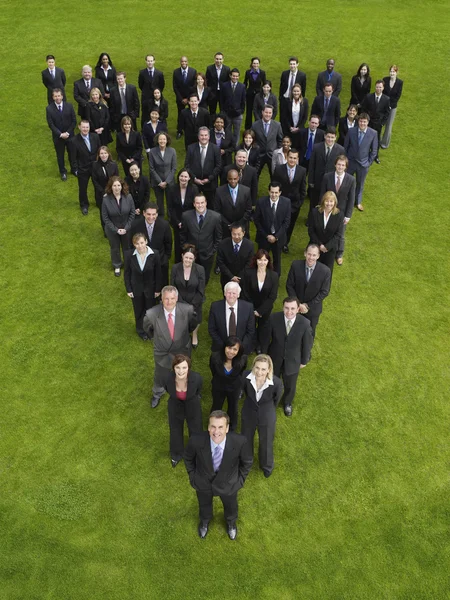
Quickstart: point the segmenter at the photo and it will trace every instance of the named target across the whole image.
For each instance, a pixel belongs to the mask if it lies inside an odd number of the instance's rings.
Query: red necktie
[[[174,326],[173,317],[172,313],[169,313],[168,316],[168,327],[170,335],[172,340],[174,339]]]

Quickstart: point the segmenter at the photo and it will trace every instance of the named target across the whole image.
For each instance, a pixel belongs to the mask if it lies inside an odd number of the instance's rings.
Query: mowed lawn
[[[1,170],[2,187],[0,248],[4,259],[0,273],[1,331],[0,507],[0,598],[5,600],[244,599],[267,600],[328,599],[444,599],[449,597],[449,275],[448,146],[445,133],[448,98],[448,4],[443,2],[360,1],[263,3],[259,2],[58,2],[2,3]],[[151,410],[152,346],[136,337],[131,305],[121,279],[114,278],[95,206],[85,218],[79,211],[76,179],[60,182],[50,133],[45,120],[46,93],[39,77],[47,54],[53,52],[68,76],[68,96],[85,63],[94,65],[100,52],[107,51],[135,85],[146,54],[152,51],[166,76],[170,132],[174,134],[175,106],[170,77],[182,53],[188,55],[191,66],[204,71],[218,49],[225,53],[225,63],[244,72],[255,54],[276,88],[290,54],[297,54],[308,78],[307,97],[312,104],[316,76],[331,55],[343,77],[342,105],[347,106],[351,77],[361,62],[369,62],[373,80],[387,75],[390,64],[397,63],[405,83],[389,150],[381,152],[381,165],[372,166],[366,185],[364,214],[355,214],[349,225],[344,266],[335,269],[332,291],[325,303],[310,364],[302,371],[292,419],[278,411],[274,475],[266,481],[256,461],[240,497],[239,537],[233,544],[226,535],[220,500],[215,501],[215,517],[207,540],[197,539],[197,501],[182,464],[170,468],[166,402]],[[199,346],[192,363],[204,376],[203,406],[205,419],[210,407],[209,344],[206,322],[209,303],[221,296],[217,275],[209,283]],[[276,309],[280,310],[290,260],[301,257],[307,236],[301,213],[290,255],[283,258],[283,274]],[[181,165],[184,158],[184,140],[175,143]],[[259,193],[264,194],[269,178],[263,175]]]

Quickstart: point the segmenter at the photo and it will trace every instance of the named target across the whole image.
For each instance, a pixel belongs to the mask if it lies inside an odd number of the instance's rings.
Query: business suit
[[[95,193],[95,199],[98,210],[99,209],[102,228],[104,231],[105,227],[102,215],[102,208],[103,198],[105,194],[107,183],[112,176],[119,176],[118,164],[114,161],[109,159],[104,163],[100,158],[92,164],[92,181],[94,185]]]
[[[390,87],[390,77],[383,77],[384,87],[383,94],[389,97],[390,105],[390,111],[386,122],[384,132],[380,144],[381,148],[385,149],[389,147],[393,124],[397,109],[398,102],[401,96],[403,87],[403,80],[396,78],[394,85]]]
[[[366,95],[370,93],[371,89],[371,76],[367,77],[361,84],[361,81],[359,75],[353,75],[351,82],[351,96],[349,104],[354,104],[360,107]]]
[[[327,99],[322,95],[315,96],[311,110],[311,115],[316,114],[320,119],[320,123],[319,127],[325,131],[329,127],[337,127],[340,118],[341,108],[340,99],[335,96],[331,96],[328,100],[328,107],[325,111],[325,107]]]
[[[216,65],[212,64],[207,67],[205,75],[206,77],[206,85],[210,91],[209,98],[209,110],[211,115],[216,114],[217,103],[222,111],[221,87],[225,82],[229,81],[230,67],[223,65],[220,70],[220,75],[218,76]]]
[[[215,144],[208,143],[203,166],[201,160],[200,143],[193,143],[188,147],[185,160],[185,167],[191,173],[191,177],[202,180],[208,178],[208,182],[202,185],[197,183],[199,190],[203,192],[209,204],[212,205],[217,185],[217,181],[221,168],[221,157],[219,148]]]
[[[126,176],[130,175],[129,174],[130,163],[126,159],[133,159],[141,169],[142,157],[142,141],[140,133],[132,130],[129,132],[128,141],[125,132],[121,131],[117,132],[116,139],[116,149],[118,157],[121,161]]]
[[[178,262],[172,266],[170,283],[178,289],[179,295],[179,302],[184,302],[193,306],[196,314],[197,326],[202,322],[202,306],[205,300],[205,269],[200,265],[193,262],[189,279],[186,281],[184,277],[184,267],[182,262]]]
[[[141,336],[144,334],[143,323],[144,316],[147,310],[155,305],[155,293],[160,293],[162,288],[161,283],[161,279],[160,256],[158,251],[152,253],[147,258],[143,269],[141,269],[135,249],[128,249],[124,255],[125,262],[124,277],[124,282],[127,293],[133,293],[132,301],[133,305],[137,333]]]
[[[123,254],[130,248],[130,230],[135,216],[134,201],[130,195],[122,195],[119,204],[113,194],[108,194],[103,197],[102,212],[102,217],[105,224],[105,233],[108,238],[110,245],[110,252],[112,265],[114,269],[120,268],[122,264],[120,249],[122,247]],[[118,229],[125,229],[127,233],[123,236],[118,233]]]
[[[46,117],[48,125],[52,133],[52,138],[56,154],[58,167],[60,174],[66,174],[65,161],[65,149],[67,151],[72,170],[74,170],[73,166],[72,149],[72,141],[74,134],[74,130],[76,126],[76,116],[73,107],[70,103],[63,102],[62,111],[57,108],[56,103],[52,101],[46,108]],[[68,132],[70,136],[66,139],[60,138],[61,134]]]
[[[88,209],[89,203],[87,191],[92,172],[92,168],[97,156],[97,153],[101,145],[99,137],[96,133],[89,133],[90,149],[89,149],[80,133],[71,139],[72,147],[72,168],[77,174],[79,193],[79,202],[81,210]]]
[[[186,108],[190,91],[196,84],[197,70],[187,66],[185,78],[183,75],[183,69],[180,67],[173,71],[173,76],[172,80],[173,84],[173,90],[176,98],[176,102],[178,111],[177,132],[181,133],[180,113]],[[183,102],[184,99],[187,102]]]
[[[344,146],[349,162],[349,166],[347,170],[348,174],[352,175],[356,173],[356,204],[361,205],[365,181],[370,167],[377,155],[378,147],[378,140],[376,131],[367,126],[367,128],[362,139],[360,140],[359,127],[354,127],[348,131],[345,141]]]
[[[111,89],[110,96],[110,108],[111,118],[113,126],[117,132],[120,132],[122,118],[127,115],[132,119],[134,129],[136,129],[136,123],[140,113],[140,103],[136,87],[134,85],[126,83],[125,90],[125,94],[126,112],[122,112],[121,88],[117,86]]]
[[[244,84],[246,91],[246,112],[245,129],[251,128],[255,97],[262,91],[263,86],[266,82],[266,73],[261,69],[255,73],[254,69],[248,69],[245,73]],[[275,118],[276,114],[272,116]],[[260,116],[256,118],[262,118]]]
[[[326,227],[324,224],[324,213],[320,212],[318,208],[314,208],[309,218],[308,225],[308,230],[310,242],[319,245],[324,245],[328,252],[321,252],[319,261],[329,267],[332,274],[334,265],[334,261],[343,229],[344,214],[340,212],[330,215]]]
[[[301,130],[304,129],[305,123],[308,117],[309,111],[309,104],[307,99],[303,98],[302,102],[300,102],[300,107],[297,124],[294,126],[292,110],[294,102],[293,100],[285,101],[283,104],[283,109],[280,115],[280,119],[284,135],[289,136],[291,139],[293,148],[298,149],[300,144],[299,139],[299,135]],[[290,131],[294,127],[298,128],[299,131],[295,132]]]
[[[247,154],[247,165],[251,166],[258,171],[260,162],[260,150],[258,145],[256,142],[252,143],[251,147],[249,147],[243,142],[236,146],[236,152],[239,150],[244,150]],[[240,170],[236,168],[236,170]]]
[[[361,106],[361,111],[367,113],[370,118],[370,127],[376,131],[378,135],[378,143],[377,158],[381,137],[381,132],[382,128],[386,123],[388,119],[390,110],[390,100],[388,96],[382,93],[378,101],[375,93],[367,95]]]
[[[88,119],[87,109],[87,105],[90,100],[90,93],[93,88],[98,88],[103,96],[104,94],[104,90],[102,82],[97,78],[91,78],[89,81],[89,87],[86,86],[86,80],[83,78],[75,81],[74,84],[73,96],[78,105],[78,115],[83,119]]]
[[[225,113],[231,121],[232,133],[232,138],[234,146],[238,145],[240,134],[240,130],[245,109],[246,97],[246,92],[244,84],[238,82],[234,84],[230,81],[223,83],[221,90],[223,109]],[[233,84],[236,87],[233,89]]]
[[[110,94],[111,89],[117,85],[116,76],[116,71],[115,67],[110,66],[106,71],[100,66],[95,68],[95,77],[101,81],[106,95]]]
[[[323,306],[323,301],[329,294],[331,282],[331,271],[327,266],[317,261],[309,280],[307,282],[306,265],[306,260],[294,260],[291,265],[287,279],[286,286],[287,295],[290,297],[297,297],[302,304],[307,304],[308,308],[308,312],[302,315],[309,320],[312,330],[312,335],[315,336],[315,332]]]
[[[262,91],[255,95],[253,103],[253,113],[255,121],[262,118],[262,112],[266,105],[268,104],[272,106],[274,110],[273,111],[272,118],[275,119],[278,113],[278,101],[276,97],[271,91],[266,99]],[[250,129],[251,122],[249,127]]]
[[[346,154],[344,148],[335,142],[332,147],[327,157],[328,146],[325,142],[314,145],[309,166],[308,184],[309,184],[310,207],[308,217],[309,221],[312,209],[320,203],[320,195],[323,177],[326,173],[335,171],[335,163],[337,156]]]
[[[310,135],[312,133],[308,126],[308,128],[300,130],[298,138],[299,142],[299,159],[300,165],[306,168],[307,172],[309,171],[309,166],[310,160],[314,146],[315,145],[324,141],[324,131],[318,128],[313,135],[312,141],[312,145],[310,147],[309,143]]]
[[[255,324],[254,309],[252,304],[238,298],[237,303],[236,336],[241,340],[244,351],[247,355],[253,351],[255,340]],[[212,340],[211,351],[217,351],[222,349],[226,340],[229,336],[227,327],[226,316],[226,299],[213,302],[210,307],[208,326],[208,331]]]
[[[331,74],[326,70],[319,73],[316,82],[316,92],[317,96],[323,96],[323,89],[326,84],[331,84],[333,87],[333,96],[339,97],[340,93],[342,89],[342,76],[338,73],[333,70]]]
[[[161,288],[168,284],[168,272],[169,262],[172,251],[172,234],[169,223],[158,215],[154,223],[151,238],[149,235],[147,225],[144,217],[140,216],[135,218],[131,228],[130,239],[137,233],[142,233],[145,237],[149,246],[154,250],[158,251],[160,259],[161,273]]]
[[[232,236],[230,226],[236,222],[243,222],[246,230],[248,230],[249,222],[252,210],[252,206],[250,189],[238,183],[235,204],[233,201],[229,185],[225,184],[216,189],[215,197],[213,209],[221,215],[222,223],[222,236],[223,238]]]
[[[223,289],[225,285],[235,277],[242,278],[244,269],[249,265],[254,254],[254,246],[252,241],[244,237],[236,254],[234,251],[234,244],[231,237],[225,237],[220,243],[218,247],[216,264],[220,269],[220,274],[221,288]]]
[[[265,123],[262,119],[253,123],[251,129],[255,132],[256,140],[260,149],[260,163],[258,171],[258,177],[261,172],[266,163],[271,173],[271,162],[273,151],[281,147],[283,135],[282,131],[281,124],[272,119],[269,123],[269,129],[266,137],[265,128]]]
[[[175,175],[177,167],[177,157],[175,149],[171,147],[166,147],[163,157],[159,145],[150,150],[149,156],[150,182],[156,197],[160,216],[163,217],[165,214],[164,201],[164,196],[166,196],[166,203],[168,201],[169,188],[175,185]],[[166,188],[162,188],[158,185],[163,182],[167,183]]]
[[[339,123],[339,136],[337,142],[339,144],[343,146],[345,141],[345,139],[349,129],[353,128],[353,127],[357,127],[357,121],[355,120],[352,128],[351,126],[350,128],[348,122],[347,115],[344,115],[346,116],[340,118]]]
[[[53,78],[48,67],[41,72],[43,86],[44,85],[47,89],[47,99],[49,105],[53,102],[53,90],[56,88],[60,88],[63,94],[63,100],[65,104],[66,99],[65,90],[66,80],[66,76],[64,70],[56,66],[54,70],[55,73]]]
[[[143,126],[145,121],[149,118],[151,101],[153,98],[153,90],[158,89],[163,92],[165,85],[165,81],[164,74],[159,70],[154,68],[152,69],[145,68],[139,71],[138,80],[138,86],[141,92],[142,118],[141,128]],[[165,120],[160,116],[161,120]]]
[[[283,102],[288,100],[284,96],[288,89],[290,82],[291,75],[291,71],[289,69],[282,72],[280,80],[279,96],[280,106],[280,111],[282,106]],[[306,75],[304,72],[297,70],[295,76],[294,82],[291,88],[296,84],[300,84],[303,96],[306,97]]]
[[[196,247],[197,253],[197,262],[204,267],[206,284],[208,283],[212,266],[217,248],[222,238],[221,216],[213,210],[207,209],[203,224],[200,228],[196,209],[187,211],[182,214],[182,227],[180,231],[180,237],[181,245],[188,243],[192,244]]]
[[[274,271],[267,269],[263,285],[260,290],[259,287],[257,272],[257,267],[252,268],[248,267],[244,270],[242,281],[242,298],[253,304],[254,310],[261,316],[255,317],[257,328],[257,353],[266,353],[269,345],[269,318],[278,295],[279,275]]]
[[[343,213],[345,219],[350,219],[352,215],[355,202],[355,198],[356,182],[355,178],[347,173],[344,173],[338,193],[336,190],[335,173],[331,172],[325,175],[322,181],[321,192],[321,197],[328,191],[333,191],[337,197],[339,210]],[[347,225],[344,223],[340,240],[338,241],[338,245],[336,253],[336,258],[341,258],[344,252],[345,244],[345,234]]]
[[[181,190],[179,185],[169,186],[167,198],[168,217],[173,230],[175,253],[174,259],[175,263],[179,262],[181,259],[181,248],[180,231],[182,224],[182,214],[187,211],[193,209],[193,200],[198,193],[198,189],[196,185],[189,182],[185,191],[184,199],[181,198]]]
[[[226,436],[225,445],[221,464],[216,474],[213,467],[210,434],[206,432],[192,436],[189,440],[185,451],[184,460],[189,477],[191,485],[196,491],[199,504],[199,515],[202,523],[207,524],[212,518],[213,513],[212,508],[213,496],[220,496],[223,505],[225,519],[229,528],[234,527],[238,514],[237,491],[241,489],[252,466],[253,460],[246,437],[229,431]]]
[[[142,138],[145,150],[149,154],[150,150],[154,148],[157,144],[154,140],[155,136],[159,133],[167,133],[167,123],[163,121],[158,121],[155,129],[152,123],[149,121],[144,124],[142,130]]]
[[[257,230],[256,237],[256,242],[259,248],[262,248],[272,252],[274,269],[280,276],[281,272],[281,249],[287,242],[287,231],[289,227],[291,215],[291,202],[287,197],[280,196],[278,200],[275,215],[275,220],[274,222],[269,195],[258,199],[254,216],[254,222]],[[267,239],[268,235],[273,235],[276,239],[275,243],[270,243]]]
[[[221,156],[221,171],[228,165],[232,162],[232,155],[235,149],[234,143],[233,143],[231,127],[227,126],[222,132],[216,132],[214,127],[211,128],[210,133],[210,143],[217,146],[219,148]]]
[[[282,385],[280,379],[276,376],[273,377],[272,383],[263,391],[261,398],[257,402],[255,390],[248,376],[244,376],[244,391],[245,397],[241,414],[241,429],[242,433],[247,439],[253,456],[255,431],[258,430],[259,445],[259,465],[267,477],[271,474],[274,467],[273,444],[275,434],[276,420],[276,408],[279,404],[282,393]]]
[[[242,169],[238,168],[235,162],[223,169],[221,176],[221,183],[224,184],[227,182],[227,175],[229,171],[233,169],[238,171],[239,177],[239,183],[249,188],[251,196],[252,202],[252,206],[255,206],[256,204],[258,192],[258,176],[257,169],[248,164]]]
[[[270,338],[271,340],[268,352],[272,359],[275,375],[283,378],[284,390],[282,400],[285,408],[292,406],[295,395],[298,376],[300,371],[301,365],[305,365],[309,362],[313,343],[313,339],[312,330],[309,321],[298,313],[288,335],[283,311],[271,314],[270,321]]]
[[[208,111],[204,108],[198,108],[196,112],[196,116],[194,119],[193,113],[189,107],[180,112],[179,118],[180,128],[179,130],[184,132],[185,138],[185,148],[187,149],[189,145],[198,142],[198,131],[200,127],[207,127],[209,130],[210,124],[210,117]]]
[[[232,361],[232,367],[230,371],[225,371],[223,355],[223,351],[216,351],[211,354],[209,363],[212,376],[211,387],[211,391],[213,400],[212,404],[211,411],[222,410],[225,400],[227,400],[227,412],[230,418],[230,430],[234,432],[238,423],[238,410],[239,398],[243,385],[242,375],[247,363],[248,358],[246,354],[236,357]]]
[[[167,123],[168,118],[169,114],[169,108],[168,101],[161,95],[160,101],[156,101],[153,97],[148,102],[148,109],[146,113],[144,113],[144,108],[142,108],[142,121],[141,125],[143,126],[144,122],[148,119],[150,114],[153,109],[159,110],[159,120],[163,122]]]
[[[193,371],[189,371],[187,379],[187,388],[185,401],[177,398],[176,383],[175,373],[172,371],[164,378],[164,386],[169,395],[168,404],[168,411],[170,438],[170,453],[172,461],[178,462],[182,459],[184,452],[184,421],[186,421],[188,428],[189,436],[201,433],[203,429],[202,425],[201,394],[203,380],[200,374]]]
[[[101,145],[107,145],[112,142],[113,139],[110,132],[110,116],[108,106],[101,102],[97,104],[91,101],[87,105],[87,118],[90,124],[90,131],[95,133],[97,129],[103,128],[103,132],[99,134]]]
[[[295,172],[292,181],[290,181],[289,174],[289,169],[287,163],[276,167],[273,174],[273,179],[281,184],[283,196],[289,198],[291,205],[291,210],[290,223],[287,232],[287,239],[286,246],[290,243],[291,236],[306,195],[306,169],[299,165],[294,166]]]
[[[144,205],[149,202],[150,196],[150,184],[148,178],[144,175],[140,174],[139,178],[136,182],[130,174],[125,179],[129,189],[129,192],[133,199],[135,207],[135,210],[139,210],[139,214],[141,214]]]
[[[201,90],[196,84],[190,91],[189,97],[193,94],[197,95],[199,101],[198,106],[208,111],[209,104],[210,90],[204,86]]]

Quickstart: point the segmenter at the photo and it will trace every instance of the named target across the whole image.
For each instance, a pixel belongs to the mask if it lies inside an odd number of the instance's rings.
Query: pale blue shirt
[[[143,271],[146,263],[147,257],[152,254],[154,254],[153,250],[149,247],[147,245],[147,252],[146,254],[143,258],[136,249],[133,254],[137,256],[138,263],[141,269],[141,271]]]

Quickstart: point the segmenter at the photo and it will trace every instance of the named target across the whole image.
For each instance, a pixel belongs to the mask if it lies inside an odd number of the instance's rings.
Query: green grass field
[[[4,261],[0,276],[2,378],[0,444],[0,598],[5,600],[244,599],[267,600],[330,599],[449,599],[449,561],[449,269],[448,151],[444,132],[448,94],[448,3],[398,0],[264,3],[256,2],[150,3],[146,2],[42,3],[2,3],[1,178],[3,185],[0,246]],[[316,75],[331,55],[344,78],[343,104],[348,101],[350,80],[360,62],[368,61],[374,78],[385,76],[394,61],[405,84],[390,145],[368,176],[364,201],[366,213],[354,215],[348,229],[345,265],[335,269],[333,288],[320,322],[311,363],[302,371],[294,415],[289,421],[279,409],[273,477],[266,481],[256,463],[240,496],[239,538],[234,544],[227,539],[220,501],[215,502],[215,518],[206,541],[197,539],[197,501],[182,464],[173,470],[169,461],[166,403],[151,411],[152,349],[135,335],[132,309],[121,279],[112,277],[108,245],[101,232],[95,207],[85,219],[79,211],[76,179],[60,182],[50,133],[45,120],[46,93],[39,78],[49,51],[68,74],[68,97],[84,63],[94,64],[100,52],[106,50],[134,84],[146,53],[153,52],[169,83],[169,131],[174,132],[175,111],[170,74],[186,52],[192,66],[203,71],[219,48],[228,64],[244,71],[255,54],[276,88],[290,53],[297,54],[308,77],[307,95],[311,104]],[[205,419],[209,406],[209,341],[204,320],[193,366],[205,376],[203,403]],[[289,259],[299,256],[307,238],[301,215]],[[207,303],[221,296],[216,275],[207,289]],[[276,308],[280,309],[289,262],[284,257],[282,286]],[[184,158],[184,143],[176,142],[180,163]]]

